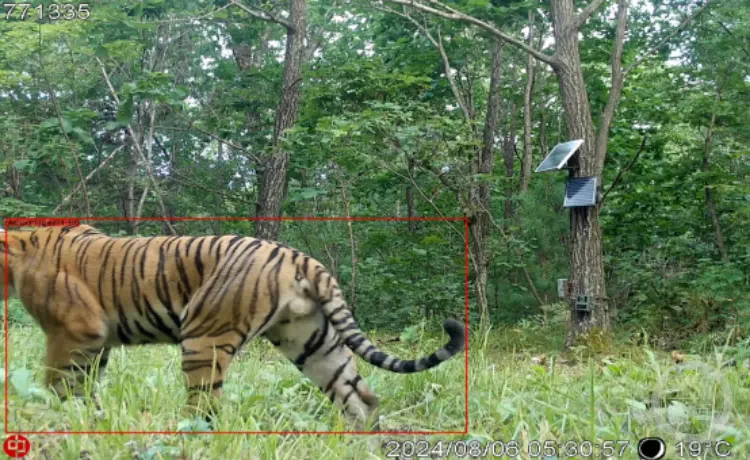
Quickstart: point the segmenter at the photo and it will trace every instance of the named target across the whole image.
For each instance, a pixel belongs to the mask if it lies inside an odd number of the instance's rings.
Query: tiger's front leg
[[[46,313],[41,320],[46,337],[46,363],[45,382],[61,400],[66,400],[68,396],[79,397],[95,396],[86,383],[100,380],[107,366],[109,355],[109,348],[105,347],[107,332],[106,326],[101,314],[101,309],[96,300],[85,287],[67,274],[60,274],[55,281],[57,285],[55,290],[58,294],[51,299]],[[101,409],[95,398],[96,409]],[[62,293],[75,293],[65,297]]]
[[[232,359],[241,345],[242,339],[236,332],[232,331],[217,335],[209,331],[200,336],[187,338],[181,342],[182,354],[182,368],[188,395],[188,412],[194,415],[203,415],[206,421],[213,427],[215,418],[218,413],[218,402],[222,392],[223,383]]]
[[[97,409],[101,411],[101,407],[96,397],[93,386],[94,382],[100,381],[105,372],[109,357],[110,350],[96,344],[77,344],[69,338],[48,337],[45,378],[45,383],[63,402],[70,396],[77,398],[91,398]]]

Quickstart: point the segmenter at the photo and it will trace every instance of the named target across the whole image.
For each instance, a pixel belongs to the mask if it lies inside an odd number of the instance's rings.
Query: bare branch
[[[435,0],[427,0],[433,7],[424,4],[413,0],[373,0],[373,4],[381,5],[385,2],[394,3],[413,8],[434,15],[448,19],[462,21],[472,24],[481,28],[503,41],[510,43],[541,61],[553,67],[557,65],[557,60],[555,56],[543,53],[508,35],[488,23],[446,6]]]
[[[600,209],[602,205],[607,196],[618,183],[623,173],[629,171],[633,166],[643,151],[645,147],[647,140],[647,136],[644,136],[641,143],[640,147],[636,154],[632,159],[630,163],[624,168],[619,171],[609,188],[608,188],[599,201],[597,205]]]
[[[696,9],[693,13],[685,17],[675,29],[661,40],[654,45],[634,61],[631,65],[627,67],[623,73],[623,79],[636,67],[642,63],[672,39],[686,29],[690,22],[701,14],[707,7],[710,4],[711,0],[706,0],[704,4]]]
[[[178,234],[167,218],[166,208],[161,196],[161,190],[156,180],[149,160],[145,157],[138,140],[130,123],[127,123],[127,129],[129,134],[134,148],[146,167],[150,179],[155,190],[155,195],[162,211],[162,215],[165,219],[164,221],[166,225],[174,235]],[[97,56],[96,59],[100,66],[102,75],[114,100],[119,108],[120,103],[119,99],[106,71],[106,69],[102,61]]]
[[[578,30],[604,2],[606,0],[592,0],[576,17],[573,22],[573,26],[575,30]]]
[[[40,52],[39,58],[40,66],[42,70],[42,75],[49,89],[50,98],[53,103],[58,121],[60,125],[60,130],[72,151],[72,157],[74,161],[75,168],[81,182],[80,183],[83,188],[84,201],[86,208],[86,216],[91,217],[91,209],[88,191],[88,188],[84,179],[78,158],[78,150],[67,134],[65,127],[59,102],[57,99],[55,92],[47,76],[44,64],[44,59]],[[41,47],[41,29],[38,30],[40,34],[39,38]]]
[[[262,163],[262,159],[245,148],[228,140],[222,138],[217,135],[196,126],[193,121],[182,118],[176,112],[172,111],[177,117],[188,123],[189,127],[187,128],[181,128],[170,126],[164,126],[166,128],[178,131],[187,131],[194,130],[199,132],[231,147],[236,150],[242,151],[244,153],[251,159],[260,165]]]
[[[356,269],[357,265],[356,248],[356,244],[353,232],[352,219],[347,220],[350,243],[351,255],[351,292],[350,297],[349,308],[353,313],[356,308],[355,299],[356,301]],[[350,209],[350,201],[347,192],[347,183],[341,178],[341,192],[345,210],[345,214],[347,218],[351,218]]]
[[[192,179],[187,174],[183,174],[181,170],[173,167],[172,172],[179,182],[190,187],[193,187],[218,196],[222,196],[230,200],[248,205],[255,206],[257,202],[248,200],[226,193],[219,189],[212,189]]]
[[[119,146],[113,151],[93,170],[78,184],[74,188],[72,192],[64,198],[61,202],[52,212],[53,215],[58,213],[61,208],[66,205],[69,201],[78,191],[82,186],[86,183],[115,156],[116,153],[121,150],[125,146]]]
[[[624,76],[622,72],[622,59],[628,16],[628,0],[618,0],[618,8],[616,18],[616,30],[613,51],[611,57],[612,79],[610,91],[606,105],[603,111],[599,125],[595,143],[596,171],[602,171],[609,138],[609,132],[619,100],[620,100],[624,80]]]
[[[417,28],[435,47],[438,50],[443,62],[444,71],[458,105],[461,109],[467,122],[471,123],[474,119],[473,112],[467,103],[456,83],[455,77],[451,72],[451,66],[449,58],[442,43],[442,38],[438,28],[438,36],[437,41],[432,35],[426,25],[421,24],[405,11],[402,13],[386,6],[376,7],[376,9],[394,14],[406,19],[414,24]]]
[[[235,5],[244,11],[248,14],[256,18],[275,23],[279,24],[290,30],[294,29],[291,23],[285,19],[268,12],[244,5],[237,0],[230,0],[229,3],[231,5]]]
[[[738,42],[737,44],[743,51],[749,58],[750,56],[750,51],[748,51],[748,48],[743,45],[738,37],[722,22],[714,17],[718,23],[724,31]],[[710,12],[709,15],[713,16]]]

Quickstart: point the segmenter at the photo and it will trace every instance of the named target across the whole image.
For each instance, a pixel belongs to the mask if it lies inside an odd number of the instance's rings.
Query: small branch
[[[616,30],[611,61],[612,82],[606,105],[603,111],[596,136],[595,145],[596,168],[597,174],[601,174],[603,167],[609,139],[609,133],[616,109],[620,99],[624,81],[624,75],[622,72],[622,59],[628,16],[628,0],[618,0],[618,8],[616,16]]]
[[[381,5],[385,2],[394,3],[413,8],[434,15],[448,19],[462,21],[472,24],[481,28],[500,39],[513,45],[529,54],[553,67],[557,66],[558,61],[554,55],[550,55],[543,53],[508,35],[488,23],[463,13],[440,3],[436,0],[427,0],[433,7],[424,4],[413,0],[373,0],[372,4]]]
[[[193,121],[182,118],[173,111],[171,112],[176,115],[188,124],[190,128],[183,128],[163,126],[166,128],[174,130],[188,131],[193,130],[197,131],[211,138],[227,145],[234,149],[241,151],[258,164],[262,164],[262,159],[242,146],[222,138],[195,125]]]
[[[442,43],[442,38],[438,27],[437,36],[437,41],[432,35],[426,25],[421,24],[406,12],[402,13],[385,6],[374,8],[394,14],[406,19],[416,26],[419,31],[429,40],[438,51],[442,60],[445,74],[457,103],[461,109],[467,122],[471,123],[474,118],[472,111],[466,102],[457,84],[454,76],[451,72],[451,66],[449,58]]]
[[[738,45],[749,58],[750,56],[750,52],[742,43],[741,39],[738,38],[724,23],[717,19],[716,20],[717,22],[726,33],[736,40]],[[713,15],[709,12],[708,14],[712,16],[713,18]]]
[[[623,173],[629,171],[633,166],[643,151],[645,147],[647,140],[647,136],[644,136],[641,143],[640,147],[636,154],[625,168],[620,170],[616,176],[614,180],[610,186],[603,195],[602,198],[597,205],[598,208],[600,208],[608,195],[612,190],[618,183]]]
[[[75,167],[83,188],[84,200],[86,208],[86,216],[91,218],[91,209],[88,191],[78,159],[78,150],[69,137],[66,131],[59,102],[56,96],[55,91],[50,82],[47,76],[44,64],[44,59],[40,52],[39,59],[43,77],[48,87],[50,95],[60,126],[60,130],[66,140],[67,143],[71,149]],[[39,31],[39,39],[40,51],[42,43],[41,25]]]
[[[65,197],[60,203],[52,212],[53,215],[58,213],[62,207],[66,205],[69,201],[82,186],[88,181],[114,157],[116,153],[125,146],[119,146],[108,156],[77,185],[70,194]]]
[[[521,265],[522,271],[532,293],[535,298],[540,306],[543,306],[545,303],[539,294],[527,268],[525,263],[521,260]],[[521,258],[520,253],[518,256],[520,260]]]
[[[692,20],[701,14],[707,7],[710,4],[711,0],[706,0],[704,4],[696,9],[693,13],[685,17],[675,29],[661,40],[654,45],[623,71],[623,79],[635,68],[649,58],[654,53],[657,51],[686,28]]]
[[[127,129],[129,134],[134,148],[146,167],[149,178],[154,188],[155,192],[154,194],[158,202],[161,209],[165,224],[174,235],[178,234],[167,218],[166,208],[161,196],[161,190],[154,176],[150,162],[145,157],[141,148],[140,149],[139,141],[135,134],[131,124],[127,123]],[[96,59],[100,66],[101,72],[110,92],[118,107],[120,106],[120,102],[116,92],[110,80],[103,63],[97,56]]]
[[[252,206],[258,205],[257,202],[243,199],[226,193],[220,190],[214,190],[203,185],[189,178],[178,169],[174,168],[173,167],[172,172],[178,179],[179,183],[202,190],[208,193],[222,196],[230,200]]]
[[[149,185],[147,182],[143,190],[137,206],[135,215],[136,219],[141,217],[144,204],[149,191]],[[140,219],[135,223],[141,222]]]
[[[578,30],[604,2],[606,0],[592,0],[576,17],[573,22],[573,29]]]
[[[283,26],[289,30],[294,30],[294,28],[290,22],[271,13],[244,5],[237,0],[231,0],[227,3],[230,5],[235,5],[248,14],[256,18],[275,23],[279,24]]]

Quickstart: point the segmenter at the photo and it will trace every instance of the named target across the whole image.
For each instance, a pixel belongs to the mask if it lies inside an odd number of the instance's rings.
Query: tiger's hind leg
[[[316,310],[310,314],[280,322],[263,335],[276,346],[302,373],[313,381],[353,424],[357,431],[370,430],[379,431],[378,399],[358,373],[356,367],[355,354],[343,343],[339,335],[321,311]]]

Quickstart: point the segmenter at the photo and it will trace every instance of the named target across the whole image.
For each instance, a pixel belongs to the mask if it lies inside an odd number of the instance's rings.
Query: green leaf
[[[12,372],[10,376],[10,384],[22,398],[27,398],[31,396],[31,391],[33,384],[33,373],[28,369],[22,368]]]
[[[124,124],[128,124],[132,117],[134,110],[134,103],[132,97],[129,97],[123,101],[122,100],[117,114],[116,119]]]
[[[25,159],[27,160],[18,160],[13,162],[12,164],[14,168],[20,171],[31,170],[33,169],[33,163],[31,160]]]

